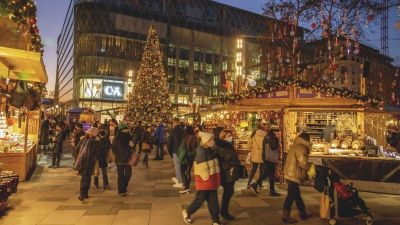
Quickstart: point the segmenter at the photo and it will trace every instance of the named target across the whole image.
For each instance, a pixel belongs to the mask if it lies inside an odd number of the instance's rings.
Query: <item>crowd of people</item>
[[[163,122],[156,126],[139,123],[134,129],[130,129],[124,122],[112,119],[103,123],[95,122],[89,126],[75,121],[68,123],[61,121],[55,123],[51,118],[47,118],[42,122],[40,144],[44,151],[52,151],[52,164],[48,167],[59,168],[64,140],[69,138],[74,148],[72,154],[74,158],[73,167],[81,177],[80,190],[78,200],[83,201],[89,197],[89,191],[93,176],[93,185],[99,189],[99,178],[101,170],[103,189],[110,189],[107,172],[110,162],[115,163],[118,179],[117,186],[118,194],[122,197],[127,195],[128,187],[132,172],[132,167],[137,165],[132,161],[141,159],[143,167],[149,168],[149,159],[151,151],[155,149],[155,156],[152,160],[163,160],[166,153],[173,159],[175,175],[172,179],[174,187],[182,194],[190,193],[192,179],[196,191],[194,199],[190,205],[182,211],[183,221],[188,224],[192,223],[191,217],[202,205],[206,201],[208,206],[213,225],[221,224],[220,217],[227,221],[236,219],[229,211],[230,201],[234,193],[235,182],[239,179],[239,172],[243,169],[233,142],[233,135],[231,131],[224,129],[224,124],[220,124],[211,133],[205,132],[200,124],[189,125],[181,122],[178,118],[174,118],[170,129]],[[249,142],[251,168],[247,187],[253,194],[258,195],[258,190],[263,187],[263,180],[269,177],[269,196],[280,196],[275,187],[275,168],[278,161],[278,151],[280,143],[277,137],[279,130],[273,130],[266,121],[260,120],[257,128],[250,137]],[[284,202],[282,220],[286,223],[292,224],[298,222],[290,216],[292,202],[296,203],[301,219],[306,219],[311,216],[306,210],[300,192],[299,185],[307,177],[306,172],[310,166],[307,159],[310,148],[310,138],[306,133],[302,133],[297,138],[288,154],[284,170],[285,177],[288,184],[288,194]],[[223,191],[221,203],[219,203],[217,190],[222,185]],[[257,180],[253,181],[258,168],[259,176]]]

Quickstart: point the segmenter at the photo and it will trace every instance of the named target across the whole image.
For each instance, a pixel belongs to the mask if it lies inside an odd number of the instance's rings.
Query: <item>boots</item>
[[[56,164],[55,162],[56,168],[59,168],[60,164],[60,157],[62,156],[58,155],[56,159]]]
[[[305,220],[313,216],[312,215],[312,214],[304,210],[305,211],[300,211],[300,218],[303,220]]]
[[[283,208],[282,217],[282,221],[286,224],[294,224],[298,222],[298,221],[290,217],[290,212],[284,209]]]
[[[99,186],[99,177],[98,176],[94,176],[94,185],[98,190]]]

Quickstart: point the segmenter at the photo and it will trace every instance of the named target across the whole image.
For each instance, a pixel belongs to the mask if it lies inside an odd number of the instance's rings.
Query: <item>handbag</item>
[[[186,164],[187,162],[187,151],[186,146],[185,139],[182,139],[182,140],[178,149],[177,153],[177,157],[180,163],[182,164]]]
[[[322,193],[320,201],[320,218],[325,219],[330,219],[330,201],[329,197],[326,193]]]
[[[147,143],[142,143],[142,151],[146,152],[150,152],[151,150],[151,145]]]
[[[10,95],[9,104],[17,108],[20,108],[25,105],[28,95],[28,89],[27,82],[22,80],[18,80],[14,88],[11,92]]]
[[[132,167],[136,167],[138,165],[140,158],[140,154],[139,154],[135,152],[134,151],[131,155],[129,162],[129,165]]]
[[[277,163],[279,159],[279,152],[280,151],[276,150],[273,151],[268,143],[266,145],[265,143],[264,149],[265,147],[264,154],[264,161],[275,163]]]

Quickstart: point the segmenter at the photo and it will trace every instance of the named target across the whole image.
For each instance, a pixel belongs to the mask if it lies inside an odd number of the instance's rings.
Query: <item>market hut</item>
[[[353,181],[357,181],[362,190],[368,190],[369,186],[378,187],[374,190],[389,193],[397,192],[393,187],[400,187],[395,183],[400,183],[400,161],[395,160],[395,156],[386,153],[390,150],[386,144],[381,144],[381,151],[378,151],[378,143],[369,143],[377,137],[366,138],[366,134],[373,135],[373,133],[365,133],[371,129],[365,118],[367,108],[380,108],[380,100],[341,88],[335,88],[322,85],[311,85],[305,82],[291,79],[272,80],[271,82],[263,87],[246,91],[240,94],[224,96],[213,100],[216,104],[211,107],[212,111],[204,112],[202,116],[211,127],[219,119],[224,119],[229,127],[236,130],[236,143],[243,163],[248,152],[246,145],[248,138],[257,119],[264,119],[269,121],[280,130],[282,147],[281,152],[281,160],[277,174],[282,180],[283,165],[286,153],[290,147],[295,137],[301,132],[306,132],[310,134],[313,147],[311,154],[311,158],[314,163],[333,167],[343,178]],[[246,122],[252,125],[244,129],[240,126]],[[379,182],[385,182],[384,190]],[[358,167],[363,169],[359,171],[353,170]]]

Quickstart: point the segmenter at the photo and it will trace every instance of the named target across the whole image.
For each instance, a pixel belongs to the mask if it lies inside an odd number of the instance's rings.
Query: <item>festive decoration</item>
[[[140,121],[144,124],[157,124],[161,122],[168,123],[172,116],[171,109],[172,105],[169,98],[167,79],[164,69],[160,47],[159,39],[158,39],[154,25],[150,25],[149,31],[140,66],[134,86],[133,91],[129,97],[127,112],[124,119],[132,130]]]
[[[276,78],[271,80],[266,84],[262,87],[257,87],[243,92],[239,94],[227,95],[215,98],[210,99],[211,103],[216,104],[236,103],[243,99],[260,98],[264,94],[279,90],[279,89],[287,87],[294,86],[305,89],[309,89],[334,96],[350,98],[360,101],[374,108],[376,108],[380,106],[382,102],[382,99],[377,97],[364,95],[360,93],[352,91],[346,88],[337,88],[330,86],[326,84],[312,84],[304,81],[291,78]]]
[[[18,24],[18,26],[22,26],[23,30],[29,32],[31,44],[32,51],[41,52],[43,51],[43,46],[41,42],[41,38],[39,34],[39,30],[37,24],[37,17],[36,19],[37,9],[34,0],[0,0],[0,8],[4,8],[10,10],[10,19],[14,22]]]

